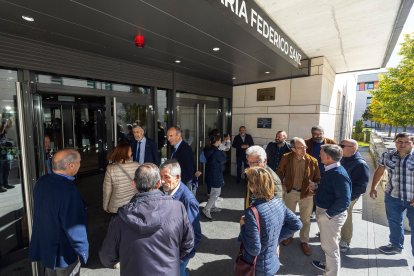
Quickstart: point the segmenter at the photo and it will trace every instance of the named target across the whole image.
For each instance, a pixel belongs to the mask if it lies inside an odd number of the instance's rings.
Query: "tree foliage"
[[[414,124],[414,40],[414,33],[411,35],[406,35],[399,54],[402,56],[402,60],[396,68],[387,68],[387,72],[380,76],[379,85],[378,89],[371,91],[372,96],[371,104],[369,108],[369,112],[372,116],[372,120],[379,123],[398,126],[406,126]]]

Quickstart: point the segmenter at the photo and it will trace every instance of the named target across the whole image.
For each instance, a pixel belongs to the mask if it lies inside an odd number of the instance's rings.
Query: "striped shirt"
[[[414,199],[414,149],[409,153],[401,158],[396,150],[391,152],[384,152],[379,160],[379,164],[387,169],[388,175],[388,181],[386,185],[385,192],[391,196],[395,198],[399,198],[404,201],[410,201]]]

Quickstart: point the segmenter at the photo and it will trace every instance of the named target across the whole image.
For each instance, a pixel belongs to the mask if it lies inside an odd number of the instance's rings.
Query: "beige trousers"
[[[348,215],[344,225],[343,226],[341,230],[341,240],[346,242],[349,244],[350,244],[352,237],[353,231],[352,214],[353,208],[358,199],[358,198],[350,202],[350,205],[347,211]]]
[[[341,229],[346,220],[347,216],[347,212],[346,210],[330,219],[325,215],[326,209],[316,207],[317,222],[320,230],[320,236],[321,246],[325,254],[326,260],[325,276],[339,276],[341,263],[340,259],[339,240]]]
[[[300,192],[293,190],[289,191],[291,192],[285,194],[285,204],[292,212],[296,212],[296,206],[299,205],[300,218],[302,222],[303,226],[300,232],[300,238],[301,242],[308,243],[309,239],[310,225],[311,225],[310,218],[312,212],[313,204],[313,197],[311,196],[301,199],[300,198]]]

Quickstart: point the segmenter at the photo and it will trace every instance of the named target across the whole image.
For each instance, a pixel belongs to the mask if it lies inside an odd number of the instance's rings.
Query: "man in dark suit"
[[[135,125],[132,130],[134,139],[131,143],[132,154],[133,160],[140,164],[147,163],[153,163],[159,166],[160,162],[159,157],[157,153],[157,147],[154,141],[144,136],[144,130],[141,126]]]
[[[251,135],[247,134],[246,135],[246,130],[245,126],[240,126],[239,131],[239,135],[235,136],[234,140],[233,141],[232,147],[236,148],[236,152],[237,172],[237,183],[240,183],[241,181],[242,163],[244,167],[245,168],[249,167],[248,166],[246,158],[246,149],[253,145],[254,145],[254,143]]]
[[[200,176],[202,172],[196,171],[194,164],[194,160],[192,148],[182,139],[181,129],[177,126],[173,126],[168,129],[167,133],[167,137],[168,141],[172,147],[169,159],[176,159],[181,167],[181,179],[184,184],[196,195],[197,183],[196,178]]]

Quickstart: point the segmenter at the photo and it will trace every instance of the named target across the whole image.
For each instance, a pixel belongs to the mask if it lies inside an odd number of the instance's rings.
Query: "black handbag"
[[[236,259],[234,267],[234,275],[237,276],[254,276],[255,274],[255,268],[256,264],[257,256],[254,257],[253,262],[254,263],[249,263],[244,260],[243,257],[243,243],[241,243],[240,248],[240,250]],[[259,215],[257,210],[255,206],[251,207],[251,208],[255,216],[256,221],[258,226],[259,237],[260,239],[260,228]]]

